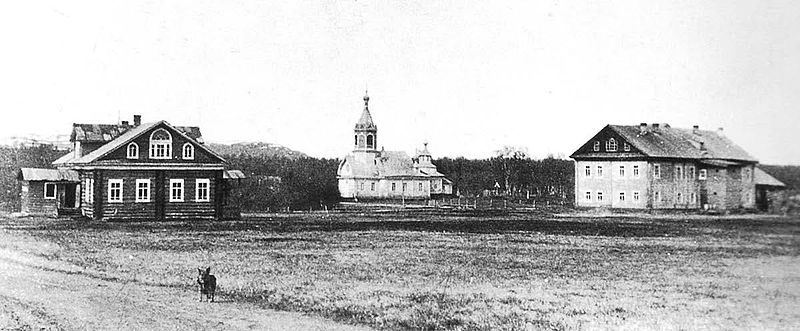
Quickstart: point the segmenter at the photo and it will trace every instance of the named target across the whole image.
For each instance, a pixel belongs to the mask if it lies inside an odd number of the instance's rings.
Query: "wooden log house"
[[[199,127],[175,127],[164,121],[141,123],[141,117],[136,115],[132,126],[126,122],[116,125],[74,124],[71,139],[75,149],[54,162],[59,171],[67,171],[76,174],[76,205],[81,215],[98,220],[155,219],[216,219],[238,215],[238,210],[228,208],[230,193],[225,191],[236,185],[225,181],[244,177],[240,171],[226,170],[226,161],[219,155],[204,145]]]

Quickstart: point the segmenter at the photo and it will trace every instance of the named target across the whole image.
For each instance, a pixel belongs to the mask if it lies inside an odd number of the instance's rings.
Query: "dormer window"
[[[606,151],[612,152],[617,151],[617,143],[615,139],[614,138],[610,138],[606,143]]]
[[[626,142],[625,143],[624,141],[623,146],[624,151],[630,151],[631,149],[630,145]]]
[[[599,141],[595,141],[593,145],[593,151],[599,151],[600,149],[600,143]]]
[[[194,159],[194,146],[190,143],[185,143],[182,149],[183,153],[183,159],[187,159],[189,160]]]
[[[171,135],[165,129],[160,129],[155,131],[151,134],[150,141],[150,158],[155,159],[171,159],[171,148],[172,142]]]
[[[138,159],[139,155],[139,149],[137,144],[132,142],[128,145],[127,150],[127,158],[130,159]]]

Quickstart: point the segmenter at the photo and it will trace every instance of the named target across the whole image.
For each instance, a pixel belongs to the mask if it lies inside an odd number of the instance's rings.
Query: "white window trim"
[[[585,177],[591,177],[591,166],[586,164],[584,172]]]
[[[134,142],[132,142],[127,145],[126,150],[126,155],[127,159],[138,159],[139,157],[139,145]],[[131,154],[131,147],[135,147],[135,154]]]
[[[611,138],[607,141],[606,146],[606,151],[611,152],[615,152],[618,150],[618,146],[616,140],[613,138]]]
[[[661,169],[660,164],[654,164],[653,178],[656,179],[660,179],[661,177]]]
[[[43,187],[44,191],[43,190],[44,199],[48,199],[48,200],[52,199],[56,199],[57,195],[57,187],[56,183],[45,183]],[[52,189],[53,194],[52,196],[48,196],[47,193],[47,187],[52,185],[53,187],[53,191]]]
[[[595,177],[599,178],[602,178],[603,176],[603,167],[599,165],[597,167],[596,165],[596,170],[597,176]]]
[[[632,194],[632,201],[635,203],[639,203],[637,202],[641,201],[641,195],[639,191],[633,191]]]
[[[623,147],[624,151],[630,151],[631,149],[630,144],[626,143],[628,142],[623,142]]]
[[[618,201],[623,202],[625,202],[627,197],[626,196],[625,191],[619,191],[617,195],[618,199]]]
[[[171,159],[172,155],[172,135],[165,129],[161,128],[156,130],[151,133],[149,142],[150,152],[149,154],[151,159]],[[168,135],[169,139],[167,140],[159,140],[158,139],[159,143],[154,143],[153,137],[155,133],[160,131],[164,131]],[[163,145],[165,146],[165,156],[155,156],[156,146]]]
[[[640,174],[640,169],[638,165],[633,165],[632,170],[632,174],[634,178],[639,178]]]
[[[184,186],[184,179],[170,179],[169,182],[169,188],[168,192],[169,196],[169,202],[184,202],[185,193]],[[177,199],[173,198],[173,184],[176,183],[180,183],[181,194],[179,199]]]
[[[150,202],[151,200],[151,180],[149,179],[136,179],[135,192],[136,195],[135,202]],[[147,184],[146,189],[147,194],[145,198],[140,197],[139,193],[140,187],[138,186],[142,183],[146,183]]]
[[[593,145],[593,151],[600,151],[600,143],[599,141],[595,141]]]
[[[603,201],[603,195],[601,191],[598,191],[596,194],[596,199],[599,203],[599,201]]]
[[[195,201],[200,202],[209,202],[210,200],[211,191],[210,186],[210,179],[196,179],[195,182],[196,183],[195,188]],[[200,191],[200,184],[206,184],[206,196],[204,199],[200,199],[199,195]]]
[[[124,188],[123,179],[109,179],[108,182],[108,199],[107,199],[109,203],[122,203],[124,199],[123,200],[124,194]],[[115,184],[118,183],[119,185],[119,199],[117,200],[112,200],[112,195],[111,193],[113,189],[111,184]]]
[[[584,198],[586,199],[583,200],[590,202],[592,201],[592,196],[591,191],[586,191],[588,192],[585,192]]]
[[[698,172],[698,180],[706,180],[707,178],[707,169],[700,169]]]
[[[195,153],[195,148],[192,144],[187,142],[183,145],[182,149],[182,153],[183,159],[192,160],[194,159]],[[187,147],[191,147],[188,150],[190,152],[188,156],[187,154]]]
[[[626,171],[626,167],[624,165],[620,165],[619,168],[619,176],[624,178],[625,176]]]

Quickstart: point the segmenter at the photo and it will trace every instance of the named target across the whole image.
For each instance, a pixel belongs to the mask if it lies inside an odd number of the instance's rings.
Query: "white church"
[[[409,157],[407,153],[400,151],[377,150],[377,127],[374,123],[368,108],[369,96],[365,94],[363,111],[354,129],[354,151],[346,156],[340,164],[337,173],[339,191],[342,198],[355,200],[384,199],[428,199],[452,194],[452,182],[442,174],[438,172],[436,166],[431,162],[432,158],[428,151],[426,143],[422,151],[419,151],[415,157]]]

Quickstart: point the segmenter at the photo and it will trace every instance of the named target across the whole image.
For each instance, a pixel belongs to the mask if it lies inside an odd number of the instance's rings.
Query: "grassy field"
[[[3,219],[2,227],[30,240],[1,244],[84,267],[90,273],[125,282],[192,288],[197,267],[210,265],[220,284],[221,296],[227,300],[252,302],[280,310],[299,311],[356,324],[392,329],[700,329],[800,329],[800,219],[751,216],[714,217],[685,215],[667,216],[633,215],[606,217],[587,215],[558,216],[545,213],[417,212],[265,215],[234,222],[140,223],[105,223],[31,219]]]

